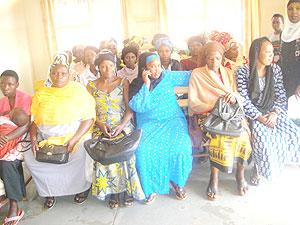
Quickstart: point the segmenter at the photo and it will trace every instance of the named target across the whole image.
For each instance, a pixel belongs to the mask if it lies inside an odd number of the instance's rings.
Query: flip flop
[[[74,203],[79,204],[79,205],[84,203],[86,201],[90,191],[90,187],[89,189],[81,193],[76,194],[74,197]]]
[[[157,197],[158,195],[155,193],[153,193],[149,195],[145,201],[146,206],[147,205],[149,205],[153,204],[153,203]]]
[[[180,200],[185,200],[187,198],[187,194],[185,190],[174,183],[175,182],[170,181],[171,187],[175,194],[177,199]]]
[[[11,222],[13,222],[13,225],[17,225],[24,215],[24,210],[20,209],[18,212],[17,216],[11,217],[6,217],[4,220],[2,225],[5,225]]]
[[[242,180],[237,181],[237,187],[239,195],[244,196],[248,190],[248,185],[247,183],[244,179]]]
[[[44,208],[49,210],[53,208],[56,202],[56,201],[55,197],[46,197],[46,199],[44,203]]]
[[[134,201],[134,198],[131,196],[126,192],[125,194],[124,192],[124,205],[125,207],[129,207],[133,205]]]
[[[208,200],[213,201],[215,201],[217,198],[217,191],[213,188],[210,186],[208,186],[206,192]]]
[[[109,208],[111,209],[115,209],[119,207],[120,206],[119,195],[120,194],[112,194],[110,197],[108,204]]]

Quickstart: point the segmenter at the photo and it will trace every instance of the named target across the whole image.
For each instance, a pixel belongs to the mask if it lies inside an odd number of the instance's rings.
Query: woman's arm
[[[35,123],[36,122],[32,122],[31,126],[30,127],[30,132],[29,130],[31,143],[33,153],[34,153],[39,150],[38,146],[37,135],[37,127]]]
[[[21,136],[27,132],[29,128],[30,124],[29,122],[23,126],[17,128],[13,131],[6,135],[4,135],[0,134],[0,146],[6,145],[5,144],[9,141],[15,139]]]
[[[69,152],[72,152],[74,147],[79,140],[81,139],[84,134],[86,134],[92,125],[93,123],[93,119],[89,119],[81,121],[80,125],[76,132],[73,136],[68,142],[67,144],[67,148]]]
[[[124,87],[123,96],[126,109],[125,108],[125,113],[122,120],[121,124],[114,128],[111,133],[113,137],[117,136],[124,128],[128,122],[129,122],[133,115],[133,114],[129,106],[128,107],[129,91],[129,84],[128,80],[125,80],[124,83]]]

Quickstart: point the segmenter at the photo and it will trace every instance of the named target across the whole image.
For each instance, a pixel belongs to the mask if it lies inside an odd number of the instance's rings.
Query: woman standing
[[[137,159],[137,166],[141,180],[143,189],[146,196],[146,204],[151,204],[155,199],[158,194],[168,194],[170,190],[170,185],[174,189],[177,199],[182,200],[187,197],[184,187],[192,168],[191,145],[190,139],[188,133],[186,120],[181,109],[177,103],[174,91],[174,86],[188,86],[189,72],[162,71],[159,55],[147,52],[140,55],[139,60],[139,74],[137,79],[132,83],[130,92],[132,97],[129,103],[130,108],[136,113],[137,128],[142,129],[143,133],[136,155]]]
[[[288,163],[299,163],[300,159],[300,130],[294,123],[287,118],[286,106],[287,100],[283,86],[281,68],[275,64],[272,64],[273,58],[273,48],[272,44],[266,37],[262,37],[253,41],[250,48],[249,57],[249,66],[243,66],[237,72],[237,84],[240,95],[244,98],[243,105],[246,116],[251,120],[253,155],[255,165],[256,164],[258,174],[254,173],[251,180],[254,184],[258,184],[260,175],[268,179],[276,177],[281,169]]]
[[[96,101],[96,122],[94,126],[93,138],[97,138],[101,136],[112,137],[116,137],[123,131],[128,134],[132,132],[134,128],[131,122],[132,113],[128,105],[128,96],[129,82],[125,79],[120,78],[116,76],[115,56],[109,51],[102,51],[96,56],[95,65],[98,69],[100,74],[100,78],[94,81],[89,82],[87,88]],[[109,201],[108,203],[110,208],[118,208],[120,204],[119,194],[124,193],[124,202],[125,206],[132,206],[134,199],[140,200],[144,199],[144,196],[135,167],[135,157],[133,157],[125,162],[112,164],[105,166],[96,161],[95,164],[93,179],[92,194],[101,200],[105,200],[106,196],[109,196]],[[129,177],[125,175],[129,173]]]
[[[300,69],[300,0],[290,0],[287,5],[288,20],[282,33],[281,37],[282,41],[281,54],[282,60],[283,82],[286,92],[288,98],[295,94],[297,98],[300,98],[300,77],[299,73]]]

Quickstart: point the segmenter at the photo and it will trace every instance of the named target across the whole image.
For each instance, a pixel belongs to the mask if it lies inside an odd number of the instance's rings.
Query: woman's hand
[[[124,126],[125,125],[121,124],[117,126],[111,130],[111,137],[115,137],[121,133],[124,128]]]
[[[267,116],[266,119],[267,119],[265,125],[270,128],[272,128],[276,125],[277,121],[277,113],[273,112],[271,112],[266,115]]]
[[[232,94],[234,93],[227,93],[224,97],[224,99],[226,103],[235,104],[237,100],[236,101],[236,97]]]
[[[108,137],[111,137],[111,127],[108,125],[101,122],[102,123],[98,123],[98,125],[103,134]]]
[[[151,76],[151,72],[148,70],[144,70],[142,74],[142,77],[145,84],[148,88],[149,90],[151,82],[149,76]]]
[[[266,125],[266,121],[267,121],[266,115],[262,116],[264,115],[261,115],[257,117],[257,120],[261,123],[265,125]]]
[[[79,140],[76,139],[78,138],[74,138],[74,137],[70,139],[66,144],[68,152],[70,152],[70,153],[74,150],[74,146],[76,145]]]
[[[33,154],[35,155],[36,152],[39,151],[38,143],[36,139],[34,140],[31,139],[31,143]]]

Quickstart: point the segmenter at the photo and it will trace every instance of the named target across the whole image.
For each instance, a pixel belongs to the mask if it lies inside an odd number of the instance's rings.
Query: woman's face
[[[239,56],[239,47],[238,43],[234,42],[233,42],[230,47],[225,53],[225,57],[233,61],[236,61],[238,56]]]
[[[2,92],[4,96],[9,97],[14,97],[16,94],[16,90],[19,85],[19,84],[15,78],[11,76],[4,76],[0,78],[0,87]]]
[[[151,74],[151,78],[154,79],[158,79],[160,77],[162,70],[160,61],[156,60],[153,61],[146,66],[146,69],[149,70],[150,70]]]
[[[288,17],[291,23],[296,23],[300,21],[300,3],[296,2],[293,3],[292,3],[287,7],[287,11]]]
[[[168,46],[164,45],[161,45],[159,49],[158,48],[158,53],[160,57],[160,60],[164,63],[168,63],[170,61],[171,55],[171,50]]]
[[[101,75],[102,76],[106,78],[111,78],[109,77],[115,76],[115,65],[112,61],[108,60],[105,60],[101,62],[98,67],[99,69],[99,71]]]
[[[85,63],[90,65],[93,64],[94,64],[95,59],[96,55],[97,54],[93,51],[89,49],[85,51],[84,54],[84,59]]]
[[[261,48],[259,53],[258,60],[262,65],[267,66],[271,64],[273,60],[274,55],[273,50],[273,45],[268,41],[264,41],[262,44]]]
[[[135,68],[135,65],[137,61],[137,59],[136,55],[131,52],[130,52],[126,54],[124,58],[124,62],[126,66],[126,67],[134,69],[132,68]]]
[[[206,57],[206,61],[207,67],[211,70],[215,72],[219,72],[218,71],[222,63],[222,58],[223,60],[221,53],[217,51],[211,51],[213,52],[209,52]]]
[[[50,77],[52,82],[52,86],[54,87],[61,88],[65,86],[69,83],[69,80],[70,76],[68,70],[65,66],[61,65],[57,65],[57,66],[53,68],[50,74]]]
[[[203,45],[199,42],[193,41],[193,43],[192,41],[188,47],[190,52],[191,57],[192,56],[198,56],[200,52],[202,49]]]

